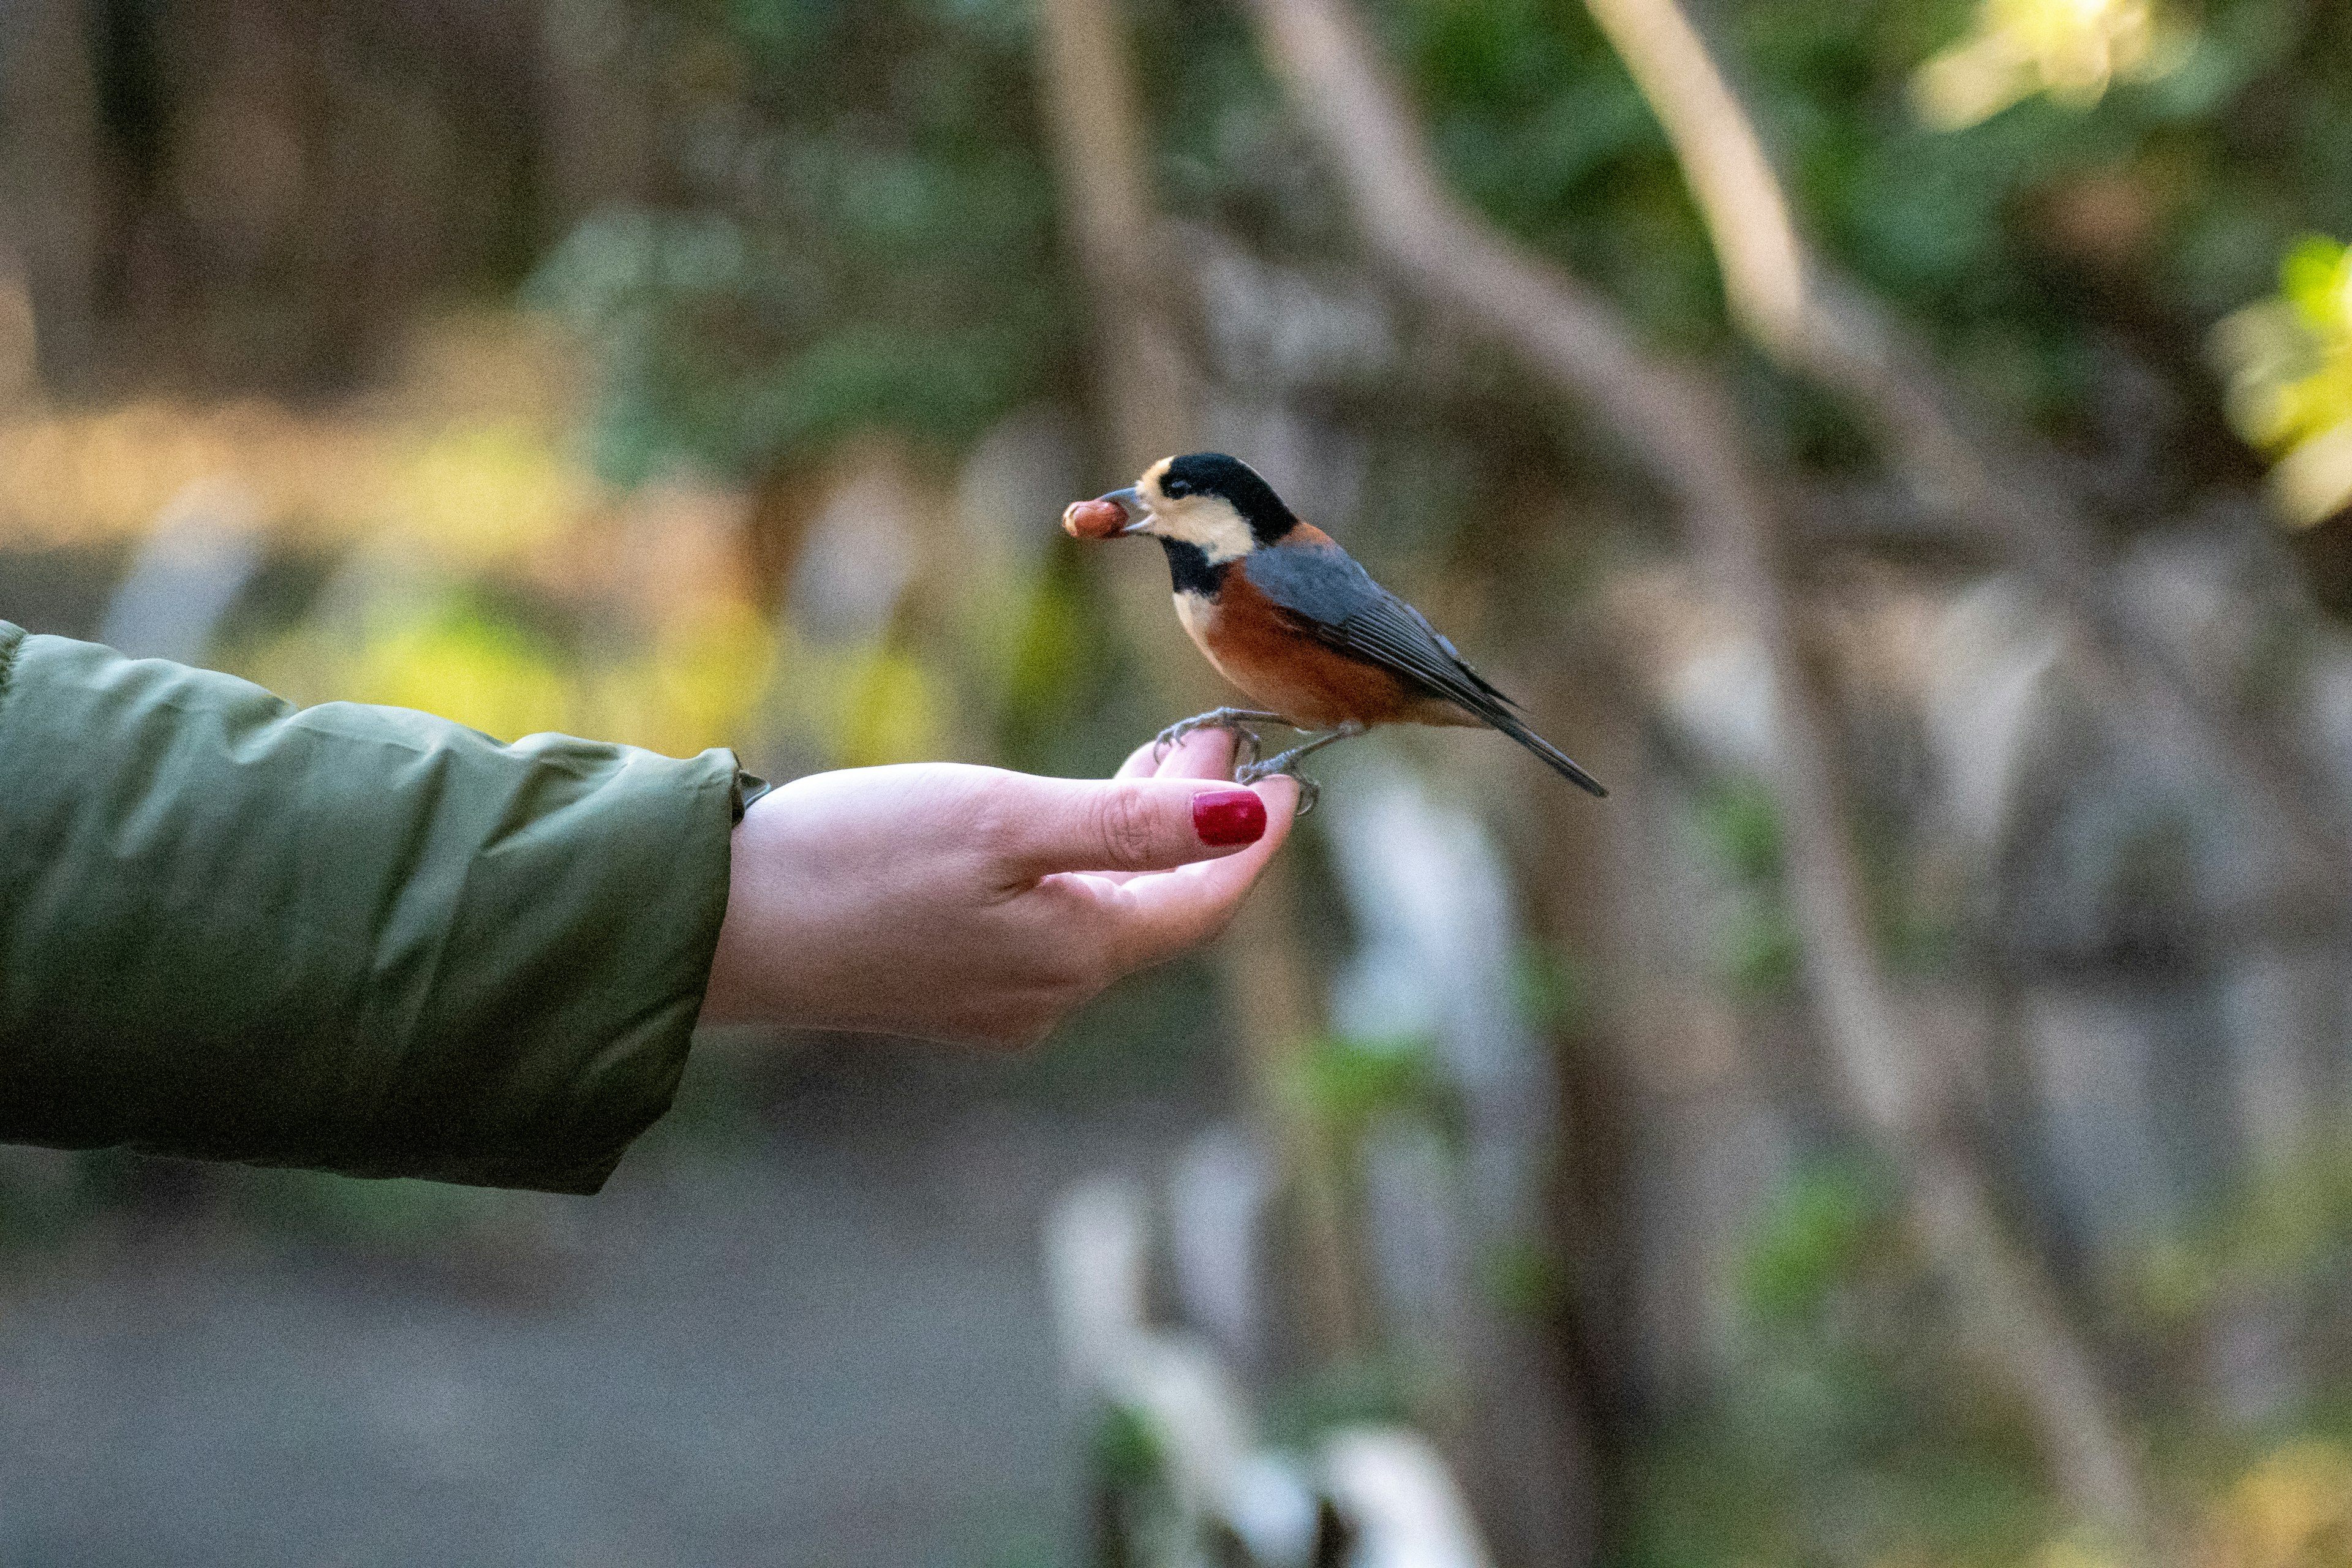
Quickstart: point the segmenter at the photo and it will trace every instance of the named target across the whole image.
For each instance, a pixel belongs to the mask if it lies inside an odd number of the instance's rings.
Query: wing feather
[[[1396,673],[1433,697],[1451,701],[1528,748],[1581,787],[1598,795],[1608,793],[1590,773],[1528,729],[1517,710],[1520,706],[1475,670],[1418,610],[1376,583],[1360,563],[1337,546],[1318,544],[1302,547],[1277,546],[1253,551],[1243,563],[1252,583],[1304,631],[1329,647]]]

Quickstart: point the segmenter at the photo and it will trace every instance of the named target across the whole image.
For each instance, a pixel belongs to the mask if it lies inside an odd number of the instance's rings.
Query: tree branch
[[[2165,633],[2123,605],[2112,590],[2094,531],[2032,441],[2019,430],[1975,431],[1984,416],[1962,415],[1960,401],[1860,287],[1823,268],[1805,248],[1754,123],[1676,0],[1586,0],[1588,9],[1625,63],[1673,143],[1722,268],[1733,318],[1777,363],[1842,393],[1904,466],[1917,491],[1966,519],[2085,630],[2095,676],[2126,705],[2173,731],[2197,736],[2212,764],[2268,811],[2339,886],[2352,864],[2338,785],[2300,748],[2248,714],[2213,678],[2180,657]]]

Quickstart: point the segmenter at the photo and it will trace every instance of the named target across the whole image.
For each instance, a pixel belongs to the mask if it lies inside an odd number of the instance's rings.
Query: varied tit
[[[1228,455],[1202,453],[1162,459],[1130,488],[1072,506],[1064,526],[1080,537],[1150,536],[1160,542],[1171,569],[1177,614],[1189,635],[1220,673],[1261,706],[1255,709],[1221,708],[1175,724],[1159,737],[1163,748],[1200,727],[1233,729],[1255,750],[1254,722],[1272,722],[1305,731],[1328,731],[1235,773],[1243,783],[1296,770],[1300,760],[1323,747],[1385,722],[1492,727],[1509,736],[1572,783],[1597,797],[1608,792],[1591,773],[1527,727],[1510,699],[1470,668],[1419,611],[1382,587],[1327,534],[1296,517],[1258,473]],[[1302,810],[1312,805],[1312,782],[1302,779]]]

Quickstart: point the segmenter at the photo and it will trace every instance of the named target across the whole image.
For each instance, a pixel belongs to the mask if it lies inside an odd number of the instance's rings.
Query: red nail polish
[[[1206,846],[1223,847],[1254,843],[1263,836],[1268,824],[1264,801],[1249,789],[1236,789],[1202,793],[1193,798],[1192,813],[1196,834]]]

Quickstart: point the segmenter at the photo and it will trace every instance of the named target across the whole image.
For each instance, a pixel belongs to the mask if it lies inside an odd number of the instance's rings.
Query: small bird
[[[1213,452],[1162,458],[1132,487],[1073,505],[1064,515],[1065,529],[1082,538],[1150,536],[1160,542],[1171,567],[1177,614],[1189,636],[1219,671],[1261,707],[1220,708],[1172,725],[1158,738],[1163,750],[1197,728],[1233,729],[1255,751],[1254,723],[1269,722],[1320,735],[1234,774],[1244,784],[1297,769],[1308,754],[1381,723],[1493,727],[1511,738],[1595,797],[1609,793],[1589,772],[1527,727],[1512,700],[1475,671],[1418,610],[1381,586],[1326,533],[1297,518],[1260,475],[1238,459]],[[1312,807],[1315,787],[1302,776],[1302,811]]]

